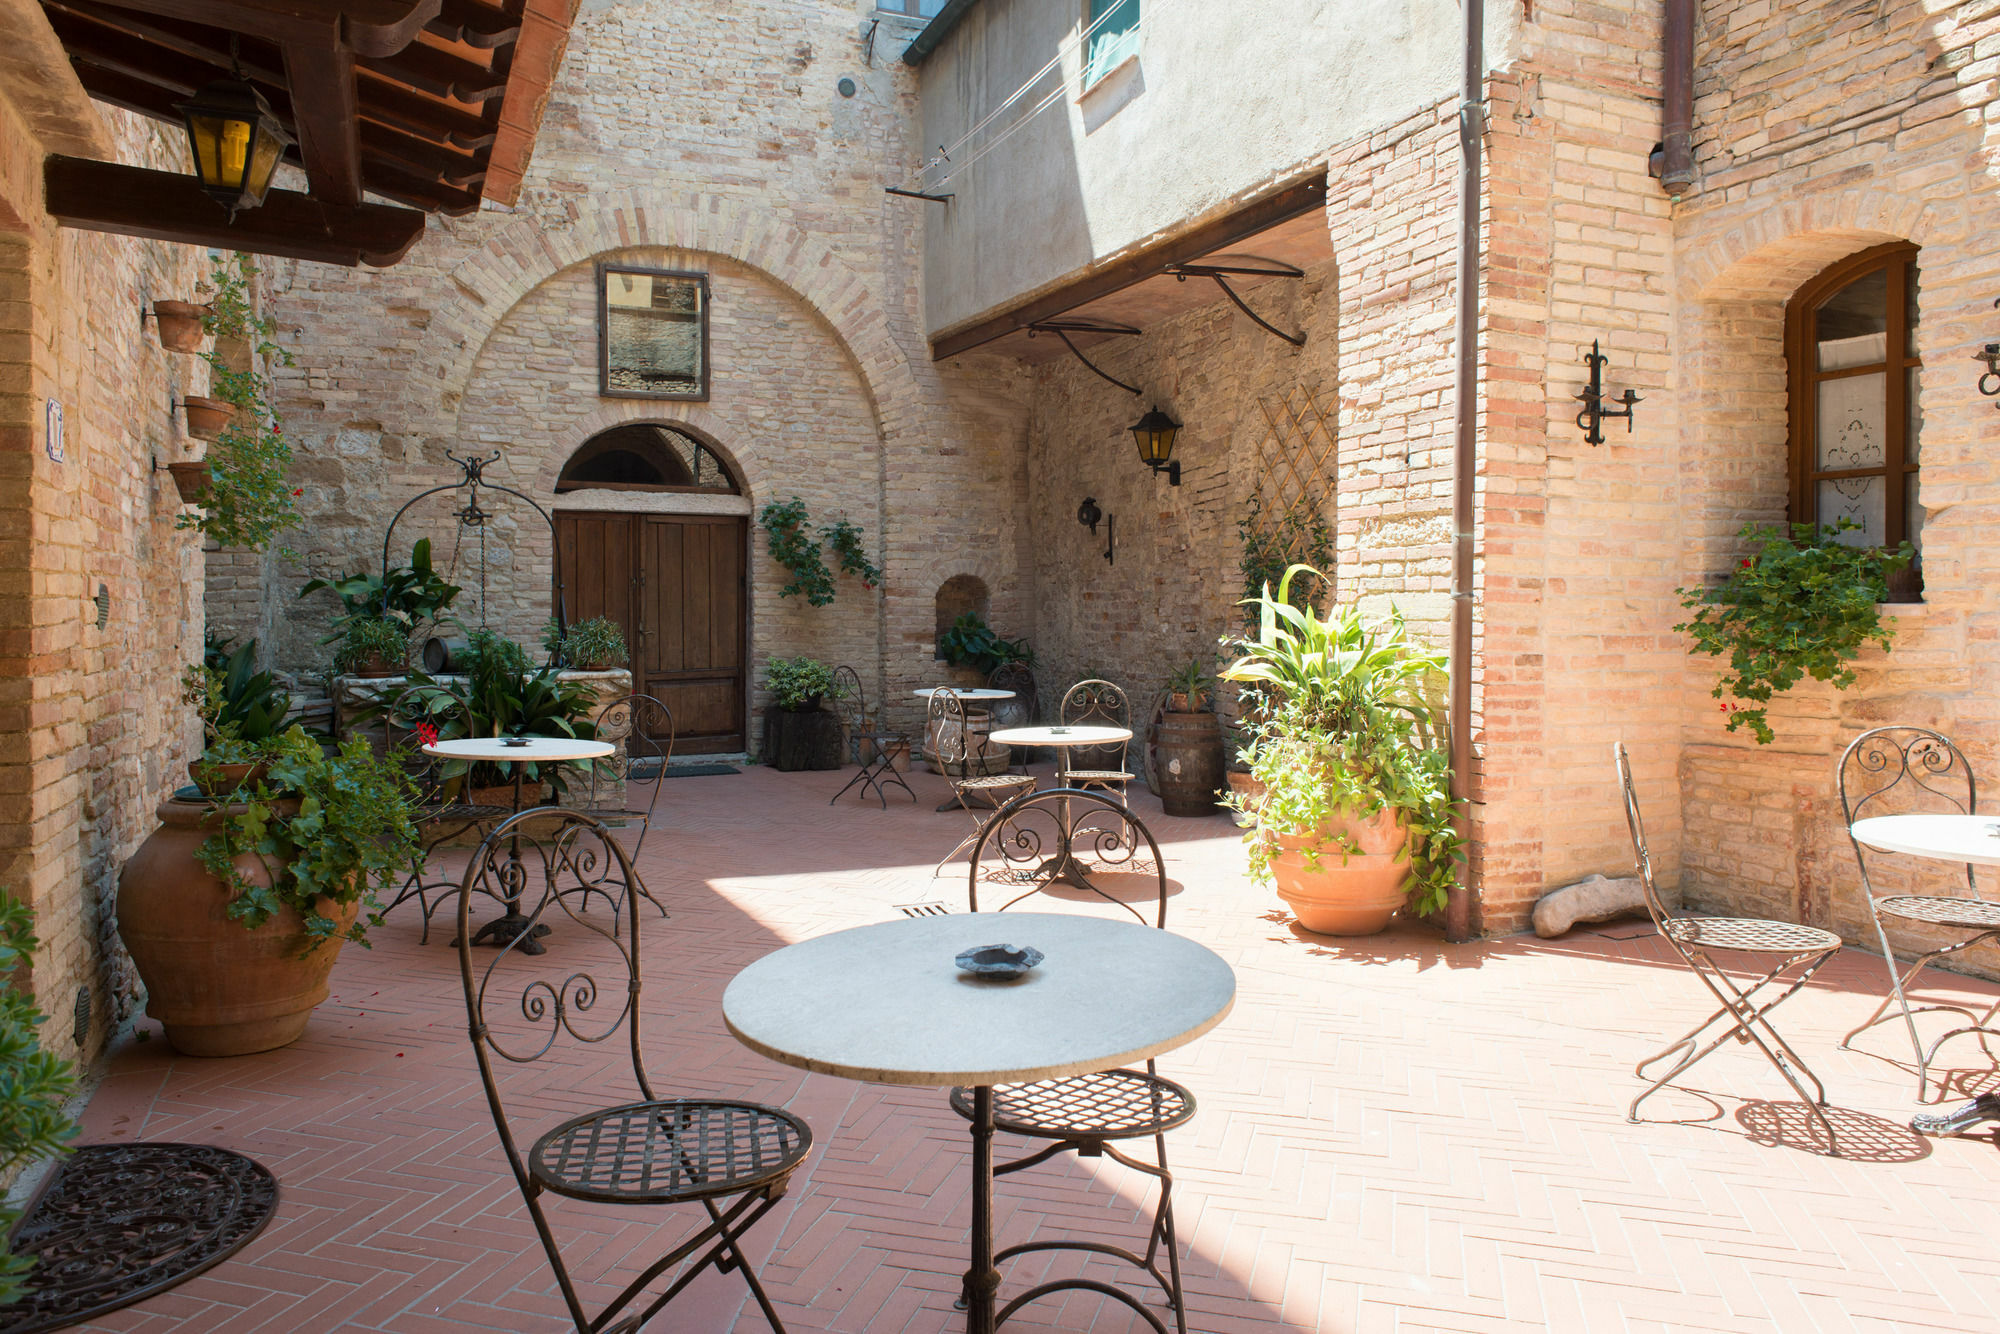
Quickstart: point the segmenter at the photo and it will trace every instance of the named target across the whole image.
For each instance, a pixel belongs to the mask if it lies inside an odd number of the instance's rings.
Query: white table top
[[[848,1078],[903,1085],[946,1086],[1021,1082],[1110,1069],[1177,1048],[1215,1027],[1234,1005],[1235,975],[1223,959],[1193,940],[1132,921],[1049,913],[982,913],[903,919],[841,931],[782,948],[742,969],[726,988],[722,1007],[729,1030],[750,1049],[787,1065]],[[1018,981],[988,981],[960,972],[954,960],[963,950],[1002,943],[1039,948],[1047,959]]]
[[[1059,747],[1114,744],[1130,740],[1133,734],[1129,729],[1096,725],[1077,725],[1064,728],[1041,726],[1011,728],[993,731],[988,735],[991,742],[1012,746],[1036,746]]]
[[[1866,818],[1855,822],[1851,829],[1856,840],[1872,848],[1953,862],[2000,866],[2000,815],[1906,814]]]
[[[929,698],[936,694],[947,693],[954,695],[962,700],[977,701],[1008,699],[1015,698],[1015,691],[987,688],[968,688],[947,686],[915,689],[912,693],[916,697]]]
[[[601,741],[556,737],[529,737],[527,746],[511,746],[504,744],[505,738],[488,737],[445,740],[421,747],[424,753],[441,758],[502,762],[548,762],[598,759],[615,754],[615,745]]]

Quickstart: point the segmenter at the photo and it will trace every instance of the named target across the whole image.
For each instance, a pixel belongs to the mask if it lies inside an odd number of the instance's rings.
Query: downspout
[[[1694,0],[1665,0],[1662,47],[1663,108],[1662,159],[1660,181],[1663,190],[1677,201],[1696,182],[1692,144]]]
[[[1456,879],[1444,910],[1448,940],[1469,941],[1478,931],[1471,884],[1472,682],[1474,595],[1474,475],[1477,451],[1477,338],[1483,119],[1483,0],[1463,0],[1464,70],[1458,120],[1461,155],[1458,187],[1459,237],[1456,274],[1458,298],[1454,337],[1457,360],[1454,397],[1456,435],[1453,456],[1452,629],[1449,656],[1449,734],[1454,822],[1467,857],[1466,874]]]

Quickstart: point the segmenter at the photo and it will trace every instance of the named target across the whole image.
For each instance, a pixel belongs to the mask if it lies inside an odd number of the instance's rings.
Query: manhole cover
[[[248,1157],[212,1146],[172,1143],[81,1146],[55,1168],[53,1179],[13,1235],[12,1251],[37,1260],[20,1303],[0,1310],[0,1334],[26,1334],[63,1328],[141,1300],[179,1284],[233,1254],[261,1231],[277,1207],[277,1181],[267,1169]]]

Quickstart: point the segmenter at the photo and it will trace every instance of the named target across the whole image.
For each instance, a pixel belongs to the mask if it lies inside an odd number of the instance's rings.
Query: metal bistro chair
[[[1969,1007],[1947,1004],[1911,1005],[1907,994],[1930,963],[2000,935],[2000,903],[1980,896],[1973,865],[1964,866],[1965,893],[1910,894],[1877,894],[1870,872],[1870,859],[1882,855],[1852,838],[1852,824],[1871,815],[1924,812],[1975,814],[1977,781],[1964,755],[1944,735],[1928,728],[1907,725],[1876,728],[1862,734],[1844,751],[1838,775],[1842,803],[1870,911],[1889,976],[1890,991],[1868,1020],[1842,1038],[1842,1050],[1863,1032],[1890,1017],[1891,1002],[1897,1005],[1905,1022],[1916,1060],[1919,1097],[1923,1095],[1931,1062],[1945,1041],[1968,1033],[2000,1037],[1991,1024],[2000,1002],[1976,1017]],[[1883,918],[1888,917],[1971,934],[1923,953],[1901,975]],[[1928,1012],[1955,1012],[1973,1020],[1944,1034],[1924,1048],[1913,1016]]]
[[[1123,742],[1065,750],[1059,754],[1059,786],[1114,792],[1122,802],[1135,775],[1128,771],[1130,738]],[[1063,726],[1107,726],[1131,730],[1131,710],[1125,691],[1107,680],[1091,679],[1075,683],[1065,694],[1059,707],[1059,719]]]
[[[384,915],[412,898],[418,902],[423,921],[420,943],[427,943],[432,916],[458,891],[458,880],[450,878],[428,880],[424,877],[435,849],[473,830],[505,820],[514,813],[512,807],[463,801],[470,784],[461,782],[446,796],[448,781],[440,775],[440,764],[417,748],[420,738],[415,726],[401,724],[391,710],[382,711],[385,742],[392,752],[401,747],[410,758],[407,767],[418,788],[418,799],[411,816],[422,844],[416,860],[394,899],[383,909]]]
[[[1646,1070],[1673,1055],[1679,1058],[1665,1074],[1651,1080],[1628,1107],[1628,1121],[1636,1122],[1640,1102],[1679,1077],[1730,1038],[1755,1044],[1798,1094],[1827,1135],[1829,1147],[1838,1150],[1834,1130],[1824,1111],[1827,1101],[1823,1084],[1772,1025],[1768,1014],[1800,989],[1842,947],[1838,935],[1813,927],[1767,919],[1671,916],[1658,897],[1626,749],[1621,741],[1613,748],[1638,870],[1648,910],[1660,935],[1715,997],[1722,1007],[1684,1035],[1636,1065],[1635,1076],[1647,1081]],[[1751,955],[1778,961],[1747,987],[1740,987],[1711,955],[1715,953]],[[1754,999],[1769,984],[1785,988],[1761,1005]],[[1721,1020],[1728,1026],[1703,1046],[1702,1034]],[[1810,1093],[1801,1076],[1813,1086]]]
[[[858,784],[863,785],[864,795],[871,790],[879,797],[883,810],[887,809],[886,784],[893,783],[916,800],[915,793],[893,766],[898,751],[907,756],[910,744],[908,734],[871,727],[860,677],[853,668],[844,665],[834,670],[832,698],[847,738],[850,760],[860,766],[860,771],[829,800],[832,805]],[[863,743],[870,747],[870,753],[864,758]]]
[[[675,726],[670,709],[656,697],[637,693],[616,699],[602,710],[595,722],[595,740],[622,744],[619,754],[591,765],[581,813],[605,823],[622,822],[628,827],[635,822],[640,833],[630,852],[636,859],[649,831],[675,741]],[[609,804],[613,791],[623,791],[622,805]],[[646,788],[644,795],[635,797],[634,787]]]
[[[931,694],[926,732],[938,767],[952,784],[960,805],[970,814],[974,828],[938,862],[934,877],[961,852],[970,847],[988,827],[988,817],[1015,796],[1034,791],[1035,779],[1024,773],[980,774],[973,770],[985,767],[985,744],[983,734],[976,748],[971,742],[963,702],[955,693],[937,690]]]
[[[1029,1168],[1067,1150],[1087,1159],[1104,1156],[1159,1181],[1160,1193],[1144,1255],[1108,1243],[1062,1239],[1028,1242],[1006,1247],[994,1255],[995,1264],[1029,1252],[1059,1250],[1109,1255],[1141,1268],[1161,1286],[1180,1334],[1188,1330],[1172,1201],[1173,1180],[1167,1161],[1165,1134],[1189,1122],[1197,1111],[1194,1096],[1186,1087],[1158,1075],[1153,1059],[1142,1069],[1118,1069],[993,1088],[994,1129],[1048,1143],[1045,1148],[993,1168],[995,1178]],[[1000,913],[1053,887],[1038,865],[1054,846],[1088,843],[1102,850],[1113,868],[1152,874],[1155,905],[1150,924],[1165,930],[1169,887],[1164,861],[1150,831],[1123,804],[1101,792],[1057,788],[1032,792],[1008,802],[986,826],[972,853],[967,899],[971,912],[981,912],[982,869],[986,889],[1020,891],[990,909]],[[1112,1285],[1073,1278],[1039,1284],[1009,1301],[999,1315],[1003,1321],[1019,1307],[1058,1290],[1087,1289],[1113,1298],[1136,1310],[1159,1334],[1166,1334],[1167,1325],[1135,1298]],[[1118,1150],[1117,1142],[1151,1138],[1156,1158],[1151,1163]],[[951,1090],[950,1105],[963,1118],[973,1119],[973,1090],[960,1086]],[[1090,892],[1146,923],[1150,917],[1134,905],[1094,887]],[[1141,845],[1151,854],[1150,867],[1135,856]],[[1165,1251],[1166,1273],[1160,1269],[1161,1250]]]
[[[472,1041],[496,1130],[578,1334],[634,1334],[707,1267],[738,1269],[774,1331],[785,1329],[740,1245],[741,1237],[777,1203],[811,1146],[811,1129],[791,1112],[739,1100],[658,1097],[643,1066],[640,1026],[641,883],[629,857],[605,825],[571,810],[543,808],[506,819],[485,837],[467,868],[458,897],[458,953]],[[700,1204],[707,1223],[652,1262],[595,1316],[586,1312],[542,1204],[547,1195],[608,1204],[657,1205]],[[567,1117],[541,1133],[524,1155],[518,1147],[502,1084],[549,1089],[567,1104],[580,1094],[574,1051],[564,1050],[540,1076],[496,1077],[495,1055],[504,1070],[526,1067],[573,1041],[592,1044],[627,1038],[638,1100]],[[567,929],[547,957],[563,956],[555,972],[546,971],[520,948],[534,933],[525,930],[506,946],[476,959],[470,906],[488,876],[509,877],[521,892],[521,910],[534,924],[560,913]],[[625,896],[624,910],[608,930],[573,909],[579,883]],[[647,1292],[662,1276],[685,1264],[656,1296]]]

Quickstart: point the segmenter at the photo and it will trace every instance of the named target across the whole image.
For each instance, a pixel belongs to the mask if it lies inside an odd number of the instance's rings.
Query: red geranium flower
[[[427,746],[436,744],[439,734],[435,725],[420,722],[416,724],[413,730],[423,745]]]

